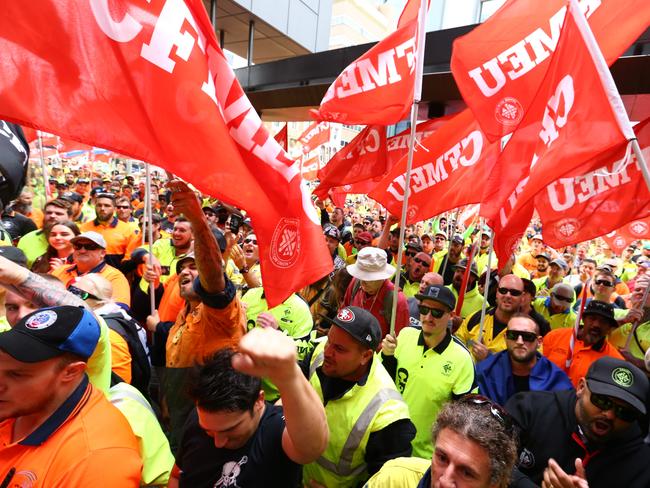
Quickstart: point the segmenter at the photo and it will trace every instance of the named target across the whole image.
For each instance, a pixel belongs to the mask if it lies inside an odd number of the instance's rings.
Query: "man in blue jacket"
[[[477,364],[477,379],[480,393],[501,405],[505,405],[508,399],[516,393],[526,391],[548,391],[569,390],[573,388],[571,382],[565,373],[537,351],[542,341],[537,323],[528,316],[523,314],[517,314],[511,318],[507,325],[506,338],[507,349],[491,356]]]

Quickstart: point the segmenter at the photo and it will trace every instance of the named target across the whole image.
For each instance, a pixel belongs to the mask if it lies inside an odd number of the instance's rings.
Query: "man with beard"
[[[417,253],[412,257],[409,260],[405,271],[401,273],[399,285],[406,297],[414,297],[419,292],[421,279],[431,266],[431,257],[423,251]]]
[[[442,274],[445,286],[453,283],[454,270],[453,266],[461,261],[464,241],[461,235],[456,234],[452,239],[451,245],[448,250],[446,249],[433,255],[434,267],[433,271]]]
[[[479,275],[476,263],[472,262],[469,275],[462,308],[460,314],[458,325],[467,317],[472,314],[481,309],[484,297],[479,292],[477,284]],[[467,267],[467,259],[463,259],[458,264],[454,265],[454,274],[452,284],[447,286],[452,291],[457,301],[459,296],[462,284],[463,277]]]
[[[511,396],[522,391],[555,391],[572,389],[573,387],[567,375],[538,351],[542,343],[542,338],[539,333],[539,328],[535,321],[525,314],[517,314],[509,320],[506,332],[506,341],[507,349],[491,356],[477,365],[477,381],[481,393],[500,405],[504,405]]]
[[[474,367],[471,355],[462,343],[452,335],[448,329],[448,324],[456,303],[453,293],[446,287],[439,285],[429,286],[423,293],[418,293],[421,329],[410,327],[403,329],[396,338],[388,333],[382,343],[382,361],[408,406],[411,418],[417,430],[416,436],[412,443],[414,456],[428,459],[433,452],[430,430],[440,409],[446,402],[460,397],[476,389]]]
[[[550,296],[552,288],[559,283],[562,283],[568,269],[567,263],[561,258],[557,258],[550,262],[548,275],[544,277],[538,278],[533,280],[537,288],[537,296]]]
[[[40,209],[33,206],[34,194],[28,187],[24,187],[13,206],[14,210],[19,213],[32,220],[36,224],[37,228],[41,228],[43,224],[43,220],[44,214]]]
[[[25,254],[27,258],[27,264],[30,268],[35,259],[47,252],[48,243],[45,230],[49,229],[55,224],[70,219],[72,215],[70,202],[61,198],[57,198],[47,203],[44,210],[43,229],[34,230],[21,238],[17,245]]]
[[[244,314],[233,284],[224,274],[221,253],[216,239],[195,195],[186,184],[180,181],[172,181],[168,185],[172,192],[172,200],[176,211],[183,214],[190,224],[195,238],[194,251],[176,262],[176,268],[179,278],[180,295],[187,302],[169,332],[166,343],[166,368],[162,385],[163,394],[170,414],[170,444],[176,446],[185,420],[193,405],[184,388],[189,373],[194,366],[202,364],[218,350],[225,347],[236,348],[245,330]]]
[[[477,311],[463,322],[456,334],[471,350],[473,356],[477,362],[484,360],[489,354],[497,353],[506,349],[505,334],[508,322],[520,309],[524,287],[522,279],[511,274],[505,276],[499,281],[496,296],[496,307],[489,308],[486,312],[484,326],[482,332],[480,327],[481,311]]]
[[[607,339],[608,333],[618,326],[614,313],[614,309],[611,304],[596,300],[591,300],[586,306],[582,315],[582,326],[578,332],[577,337],[573,340],[574,328],[562,328],[553,330],[545,336],[543,352],[546,357],[566,372],[576,388],[579,381],[586,373],[590,365],[596,360],[602,357],[607,356],[623,359],[620,353]]]
[[[544,278],[544,277],[548,276],[549,266],[551,260],[549,255],[546,253],[541,253],[536,256],[537,262],[537,266],[535,271],[531,272],[531,277],[534,279]]]
[[[439,231],[434,234],[433,248],[435,253],[441,252],[447,248],[447,235],[443,232]]]
[[[96,218],[81,225],[80,228],[81,232],[96,232],[102,235],[106,241],[106,261],[114,267],[119,267],[131,244],[132,239],[137,238],[134,229],[128,224],[118,219],[115,215],[116,207],[114,195],[109,193],[101,193],[96,196],[95,205]]]
[[[584,376],[580,377],[576,390],[549,392],[530,392],[515,394],[505,406],[520,428],[520,453],[518,467],[514,470],[511,487],[520,488],[543,485],[543,487],[644,488],[650,486],[650,471],[648,467],[650,448],[644,444],[641,430],[637,420],[647,413],[646,406],[649,388],[648,379],[641,370],[622,360],[606,357],[594,362]]]

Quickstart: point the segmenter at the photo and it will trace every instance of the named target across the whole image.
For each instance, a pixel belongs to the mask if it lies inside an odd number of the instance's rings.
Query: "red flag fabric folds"
[[[585,169],[589,163],[596,164],[601,153],[619,148],[633,135],[625,136],[603,85],[604,81],[586,44],[574,15],[567,15],[558,44],[545,78],[521,123],[508,142],[485,184],[480,212],[495,232],[494,248],[500,262],[505,264],[533,216],[533,198],[551,182],[580,168]]]
[[[407,212],[407,224],[413,223],[463,205],[479,202],[481,195],[475,184],[486,179],[488,169],[493,166],[498,156],[498,148],[496,144],[490,144],[480,129],[470,110],[467,109],[455,116],[431,135],[420,142],[414,153],[410,185],[409,206]],[[382,204],[394,215],[400,215],[404,197],[407,156],[403,156],[400,161],[373,190],[369,196]]]
[[[275,139],[278,143],[284,150],[286,153],[288,150],[288,123],[285,123],[284,127],[278,131],[274,137]]]
[[[66,138],[114,151],[164,168],[195,185],[198,189],[246,210],[253,220],[260,247],[265,293],[270,306],[276,305],[293,292],[331,272],[332,266],[319,223],[298,169],[264,128],[223,55],[201,0],[169,0],[163,3],[122,0],[81,2],[74,0],[45,0],[37,2],[7,2],[0,17],[0,47],[4,61],[0,76],[0,113],[3,118],[61,135]]]
[[[630,243],[640,239],[650,239],[650,219],[646,218],[647,219],[638,219],[630,222],[622,227],[611,232],[606,235],[602,236],[603,239],[616,254],[620,254]]]
[[[297,140],[303,145],[302,150],[303,154],[307,154],[323,144],[329,141],[330,137],[330,124],[327,122],[312,122]]]
[[[494,140],[513,131],[528,108],[549,64],[549,60],[557,44],[566,9],[566,0],[508,0],[495,14],[468,34],[454,41],[451,63],[452,72],[463,98],[474,113],[490,140]],[[650,22],[650,3],[646,0],[582,0],[579,5],[587,17],[608,65],[612,64],[634,40],[646,30]]]
[[[350,124],[370,125],[374,124],[387,125],[398,122],[405,117],[413,101],[416,64],[418,20],[418,11],[422,0],[408,0],[401,17],[397,29],[348,66],[337,78],[327,91],[318,110],[314,110],[310,113],[315,119]]]
[[[558,248],[592,239],[622,227],[629,222],[650,216],[650,193],[639,168],[639,162],[633,154],[628,154],[628,148],[622,148],[609,158],[602,158],[598,169],[582,173],[578,176],[561,178],[551,184],[535,197],[535,206],[543,225],[545,242],[553,247]],[[637,125],[634,130],[646,160],[650,160],[650,118]]]

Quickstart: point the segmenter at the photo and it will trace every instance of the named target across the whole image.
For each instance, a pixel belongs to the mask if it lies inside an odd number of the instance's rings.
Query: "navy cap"
[[[444,285],[432,285],[427,287],[423,293],[419,293],[415,295],[415,298],[420,301],[427,300],[433,300],[446,306],[450,311],[455,309],[456,303],[456,299],[452,291]]]
[[[629,404],[644,415],[647,411],[646,405],[649,388],[649,381],[646,375],[637,367],[626,361],[616,358],[605,356],[593,362],[587,372],[586,379],[589,390],[594,393],[619,399]]]
[[[381,329],[378,320],[367,310],[354,306],[349,306],[341,309],[333,320],[334,324],[344,330],[356,340],[369,349],[376,350],[381,340]]]
[[[586,306],[583,312],[583,317],[590,315],[597,315],[606,319],[611,327],[617,327],[618,323],[615,318],[614,312],[614,308],[612,304],[606,302],[595,300],[591,300]]]

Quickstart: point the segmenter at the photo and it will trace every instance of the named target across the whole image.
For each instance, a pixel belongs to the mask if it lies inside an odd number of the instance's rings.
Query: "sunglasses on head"
[[[616,403],[609,397],[591,392],[590,395],[590,400],[592,404],[601,410],[606,411],[612,410],[617,418],[626,422],[634,422],[639,416],[636,410]]]
[[[84,249],[90,251],[101,249],[102,248],[98,245],[94,243],[86,242],[75,242],[73,245],[73,249],[76,250]]]
[[[431,313],[432,317],[436,318],[440,318],[447,312],[444,310],[428,307],[423,305],[419,305],[418,309],[420,314],[425,316]]]
[[[516,297],[523,295],[523,291],[504,287],[500,287],[498,288],[497,289],[498,293],[502,295],[510,294],[511,296]]]
[[[469,394],[459,399],[458,402],[480,406],[489,406],[491,416],[495,419],[509,432],[513,432],[514,428],[514,424],[512,419],[505,409],[494,403],[486,397],[476,394]]]
[[[73,285],[70,285],[66,288],[69,292],[85,301],[89,298],[97,300],[101,300],[98,297],[77,287]]]
[[[565,303],[570,303],[573,301],[572,298],[570,298],[558,295],[553,293],[552,296],[554,298],[560,301],[567,302]]]
[[[420,264],[424,266],[428,267],[432,264],[429,262],[428,262],[425,260],[415,257],[414,256],[413,260],[415,263]]]
[[[517,341],[520,336],[524,342],[533,343],[537,338],[537,334],[530,332],[514,330],[506,330],[506,339],[514,341]]]
[[[257,240],[255,239],[246,238],[248,239],[244,239],[243,243],[246,244],[250,244],[257,245]]]
[[[611,282],[606,280],[595,280],[595,282],[594,282],[596,285],[600,285],[608,287],[612,287],[615,285]]]

